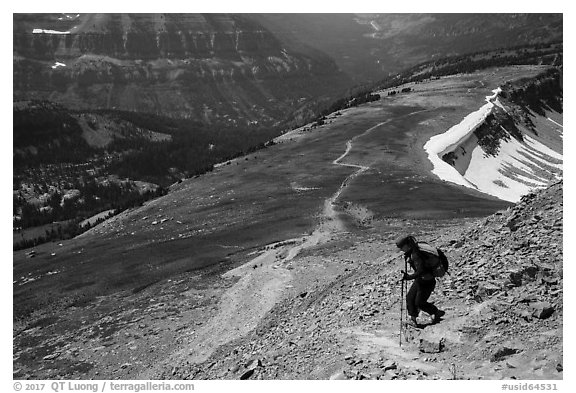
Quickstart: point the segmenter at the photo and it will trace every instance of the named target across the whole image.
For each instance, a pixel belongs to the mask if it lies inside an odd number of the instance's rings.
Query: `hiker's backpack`
[[[417,245],[420,252],[424,260],[425,267],[436,277],[443,277],[448,271],[449,266],[447,257],[442,250],[424,242],[418,242]]]

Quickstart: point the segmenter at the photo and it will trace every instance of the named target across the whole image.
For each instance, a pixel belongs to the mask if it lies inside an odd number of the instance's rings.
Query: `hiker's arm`
[[[412,253],[411,256],[413,263],[414,269],[414,273],[410,274],[406,273],[404,277],[405,280],[413,280],[423,275],[424,273],[424,263],[417,253]]]

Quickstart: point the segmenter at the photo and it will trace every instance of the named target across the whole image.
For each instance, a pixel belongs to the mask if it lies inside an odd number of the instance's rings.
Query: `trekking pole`
[[[400,321],[399,342],[400,348],[401,346],[402,341],[403,321],[403,311],[404,297],[406,282],[406,280],[402,279],[405,277],[402,277],[401,282],[401,297],[400,301],[401,307]],[[407,262],[406,258],[404,259],[405,265],[404,271],[404,275],[407,270]]]
[[[401,283],[401,294],[400,303],[401,307],[400,314],[400,321],[399,340],[399,345],[401,348],[402,340],[403,318],[403,313],[404,293],[404,280],[402,280]]]
[[[408,290],[408,284],[406,280],[403,281],[404,289],[404,293],[407,294]],[[407,342],[408,340],[408,339],[406,335],[404,335],[404,338]],[[406,312],[408,318],[408,313],[407,306],[406,304]]]

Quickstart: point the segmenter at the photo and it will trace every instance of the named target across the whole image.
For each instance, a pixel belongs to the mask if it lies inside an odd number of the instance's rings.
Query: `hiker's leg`
[[[438,311],[438,308],[434,304],[427,302],[434,289],[436,284],[436,280],[423,280],[420,282],[419,289],[415,301],[416,306],[423,311],[431,315],[435,315]]]
[[[411,286],[406,295],[406,305],[407,311],[409,316],[413,317],[417,317],[419,312],[419,311],[416,305],[416,301],[418,290],[418,284],[414,280]]]

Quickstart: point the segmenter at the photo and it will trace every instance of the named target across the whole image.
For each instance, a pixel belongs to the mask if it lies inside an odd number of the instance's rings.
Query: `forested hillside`
[[[15,237],[15,248],[29,247],[44,241],[72,237],[86,229],[78,226],[79,221],[106,210],[112,210],[116,213],[141,204],[148,199],[164,194],[168,186],[183,179],[211,171],[216,164],[262,148],[278,133],[272,129],[248,129],[226,128],[211,129],[191,119],[177,119],[149,114],[114,110],[72,111],[50,101],[16,102],[14,108],[14,155],[13,198],[14,226],[20,230],[59,221],[58,230],[50,230],[32,238],[23,234]]]

